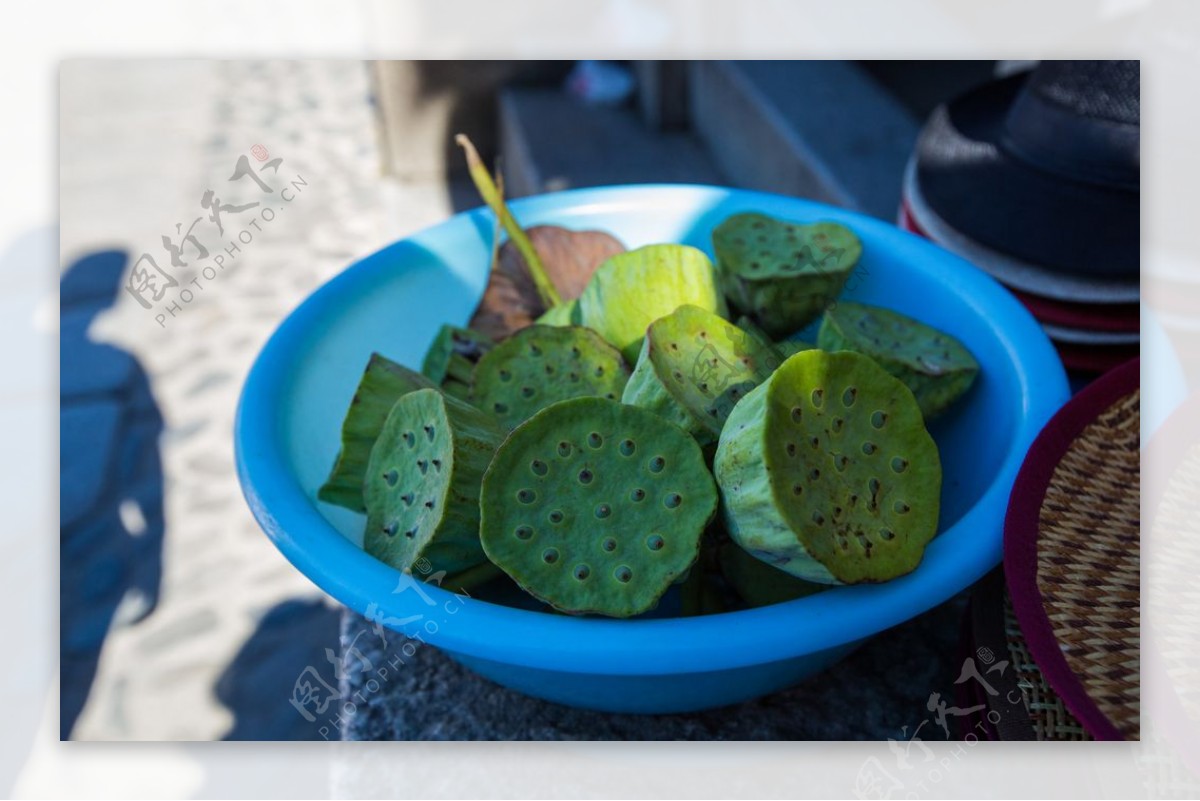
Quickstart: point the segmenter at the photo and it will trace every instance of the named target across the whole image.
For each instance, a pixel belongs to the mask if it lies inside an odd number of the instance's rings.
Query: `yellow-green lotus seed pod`
[[[692,305],[684,305],[650,325],[636,366],[624,392],[621,402],[650,409],[692,434],[702,446],[715,444],[727,417],[736,403],[770,374],[782,360],[769,344],[731,324],[713,313]]]
[[[546,311],[535,321],[537,325],[556,326],[581,325],[581,320],[578,305],[578,299],[572,299]]]
[[[749,393],[734,409],[726,423],[714,458],[714,472],[721,490],[725,523],[732,539],[751,554],[799,578],[825,584],[881,582],[913,571],[937,529],[942,471],[937,447],[926,429],[917,402],[906,386],[866,357],[852,352],[805,351],[789,358],[761,385]]]
[[[663,244],[647,246],[611,257],[598,268],[579,299],[579,314],[583,325],[593,329],[621,351],[628,362],[635,363],[648,326],[655,320],[672,312],[681,305],[691,304],[726,317],[725,301],[718,290],[711,262],[704,253],[690,246]]]

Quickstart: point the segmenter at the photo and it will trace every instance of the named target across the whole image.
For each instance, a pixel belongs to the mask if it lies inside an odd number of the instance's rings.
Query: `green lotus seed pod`
[[[628,363],[636,362],[648,325],[655,320],[672,312],[681,305],[691,304],[726,317],[724,300],[717,288],[712,265],[707,256],[697,249],[683,245],[664,244],[647,246],[611,257],[598,268],[579,299],[579,311],[582,324],[593,329],[622,352]]]
[[[364,486],[367,514],[364,550],[397,569],[408,571],[418,559],[426,558],[433,569],[455,574],[486,561],[479,539],[479,499],[482,476],[503,435],[491,417],[434,389],[422,389],[403,396],[393,407],[372,450]]]
[[[828,353],[814,350],[793,355],[734,408],[723,431],[714,460],[714,470],[722,495],[726,526],[732,539],[753,555],[803,580],[826,584],[880,582],[913,571],[937,529],[942,472],[937,447],[927,431],[919,408],[910,390],[867,357],[851,352]]]
[[[805,225],[775,219],[759,213],[743,213],[729,217],[714,229],[713,236],[717,272],[722,290],[737,309],[751,316],[773,337],[787,336],[802,328],[817,317],[838,295],[857,264],[862,252],[861,243],[849,228],[833,222],[821,222]]]
[[[573,299],[560,305],[553,307],[542,314],[534,323],[541,325],[556,326],[581,325],[578,303],[578,299]]]
[[[353,397],[342,426],[340,451],[328,478],[318,491],[317,496],[320,500],[359,512],[366,511],[363,496],[364,477],[372,448],[392,407],[400,397],[415,390],[435,387],[431,380],[373,352]]]
[[[596,396],[618,399],[629,377],[629,370],[619,352],[592,330],[575,326],[559,327],[535,325],[523,329],[498,345],[481,359],[474,372],[472,400],[481,410],[493,415],[503,428],[511,429],[552,403],[577,397]]]
[[[749,554],[734,542],[726,541],[720,545],[719,556],[721,573],[736,592],[750,607],[760,607],[802,598],[828,588],[826,585],[804,581],[776,568]]]
[[[474,367],[481,357],[494,346],[494,342],[487,336],[469,329],[448,325],[443,325],[431,344],[423,360],[421,372],[436,384],[442,385],[448,382],[455,382],[466,385],[470,384]]]
[[[652,609],[669,586],[697,560],[702,533],[715,512],[718,495],[698,444],[686,433],[646,410],[595,397],[567,400],[548,407],[515,429],[499,448],[483,479],[481,537],[487,556],[529,593],[561,611],[627,617]]]
[[[826,312],[819,333],[820,346],[827,351],[843,350],[859,352],[872,358],[885,370],[905,383],[915,396],[927,420],[944,411],[969,389],[979,371],[979,365],[968,350],[954,337],[891,310],[847,302],[840,302]]]
[[[649,325],[638,361],[622,398],[622,402],[651,410],[693,435],[702,446],[714,445],[733,406],[750,390],[764,380],[782,361],[770,345],[710,312],[692,305],[684,305]]]

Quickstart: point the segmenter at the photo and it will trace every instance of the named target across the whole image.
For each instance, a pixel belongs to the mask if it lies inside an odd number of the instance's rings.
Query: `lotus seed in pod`
[[[550,405],[515,429],[499,448],[483,480],[481,538],[488,557],[526,591],[563,612],[628,617],[653,609],[664,592],[698,559],[701,535],[716,511],[717,491],[698,444],[686,433],[650,411],[591,396]]]
[[[656,244],[613,256],[603,263],[593,275],[579,300],[579,314],[582,324],[595,330],[606,340],[618,348],[629,363],[636,362],[648,326],[655,320],[672,312],[681,305],[691,304],[726,317],[725,301],[718,289],[711,261],[702,251],[689,246],[670,244]]]
[[[766,382],[750,392],[734,409],[726,423],[714,459],[714,472],[720,487],[726,526],[732,539],[751,555],[806,581],[829,584],[882,582],[913,571],[937,529],[941,481],[940,458],[917,404],[908,388],[865,356],[851,352],[804,351],[787,359]]]
[[[342,425],[340,450],[333,468],[327,480],[317,492],[320,500],[359,512],[365,511],[363,492],[364,479],[371,451],[389,413],[397,400],[404,395],[419,389],[434,387],[434,383],[424,376],[406,368],[378,354],[373,352],[353,397]]]
[[[834,222],[818,222],[807,225],[780,220],[758,213],[743,213],[729,217],[714,229],[712,236],[720,285],[732,305],[755,320],[772,337],[789,336],[818,317],[840,292],[859,261],[862,245],[850,229]]]
[[[533,325],[519,331],[487,353],[475,368],[471,397],[476,406],[486,413],[492,414],[507,431],[550,404],[577,397],[594,396],[619,399],[631,373],[620,353],[593,331],[582,327]]]
[[[902,381],[913,393],[927,419],[942,413],[969,389],[979,371],[979,365],[965,346],[952,336],[892,310],[846,302],[840,302],[826,313],[819,332],[820,347],[830,351],[843,350],[856,351],[872,358],[885,370]]]
[[[736,403],[770,374],[782,360],[769,343],[731,324],[713,313],[695,306],[685,305],[650,324],[636,367],[621,399],[624,403],[643,407],[655,412],[692,434],[702,446],[715,444],[727,417]]]
[[[433,389],[422,389],[403,396],[393,407],[372,450],[365,480],[367,519],[364,546],[368,553],[401,571],[409,571],[418,558],[426,558],[434,569],[454,574],[483,563],[486,559],[479,541],[479,499],[482,476],[503,434],[491,417],[462,402]]]

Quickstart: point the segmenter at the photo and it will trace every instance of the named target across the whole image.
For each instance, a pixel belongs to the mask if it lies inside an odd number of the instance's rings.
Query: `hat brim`
[[[1139,271],[1140,193],[1078,181],[1037,168],[1011,154],[1003,142],[1005,116],[1028,76],[1021,73],[980,87],[935,110],[919,137],[916,152],[916,175],[921,193],[931,208],[950,225],[986,246],[1052,270],[1099,277],[1135,277]]]
[[[1044,298],[1075,303],[1092,304],[1121,304],[1138,303],[1140,299],[1140,275],[1121,277],[1076,274],[1056,271],[983,243],[952,225],[933,209],[924,196],[924,187],[918,182],[918,168],[915,157],[906,171],[902,193],[901,224],[911,224],[914,229],[943,247],[956,253],[1009,287]]]

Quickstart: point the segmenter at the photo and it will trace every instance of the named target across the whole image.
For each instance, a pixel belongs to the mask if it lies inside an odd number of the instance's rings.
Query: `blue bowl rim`
[[[842,587],[777,605],[699,617],[625,620],[555,615],[492,604],[478,599],[457,600],[453,593],[428,585],[409,593],[416,580],[376,560],[344,537],[322,516],[291,475],[276,412],[294,350],[303,346],[311,329],[347,291],[376,278],[370,262],[387,259],[396,242],[357,261],[308,296],[277,328],[256,358],[243,387],[234,425],[236,470],[247,503],[263,530],[288,560],[330,596],[370,619],[418,617],[414,622],[389,627],[456,654],[500,663],[580,674],[654,675],[725,670],[797,658],[863,639],[917,616],[971,585],[1001,561],[1002,524],[1013,480],[1034,437],[1069,395],[1066,374],[1047,336],[1026,309],[994,279],[948,251],[879,219],[808,200],[748,190],[689,184],[639,184],[569,190],[515,200],[510,204],[516,216],[530,221],[585,207],[628,202],[633,196],[653,195],[660,205],[682,202],[709,207],[736,196],[770,205],[783,202],[841,220],[885,238],[911,261],[946,262],[945,278],[967,304],[1006,322],[992,330],[1006,348],[1020,384],[1023,404],[1007,454],[985,492],[964,515],[933,542],[915,572],[883,584]],[[456,215],[406,238],[418,242],[439,228],[463,221],[487,231],[490,212],[482,207]],[[944,552],[953,532],[971,533],[960,553]]]

